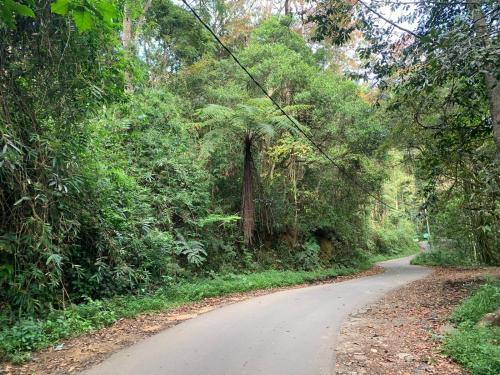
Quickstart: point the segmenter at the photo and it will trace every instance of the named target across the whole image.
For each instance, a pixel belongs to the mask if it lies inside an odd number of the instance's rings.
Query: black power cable
[[[350,180],[358,187],[362,190],[369,196],[373,198],[378,202],[392,210],[398,211],[396,208],[384,202],[379,198],[371,193],[367,188],[353,180],[352,176],[346,171],[344,167],[339,164],[328,155],[319,145],[314,139],[301,129],[300,125],[270,96],[266,90],[239,60],[235,55],[220,39],[212,29],[198,14],[194,9],[186,0],[181,0],[197,19],[209,32],[221,46],[233,59],[237,64],[264,94],[291,123],[295,129],[301,133],[327,160],[333,164],[346,178]]]

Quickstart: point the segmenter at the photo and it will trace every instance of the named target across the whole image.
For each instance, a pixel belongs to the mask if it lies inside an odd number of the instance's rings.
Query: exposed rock
[[[495,312],[489,313],[484,316],[478,323],[478,326],[486,327],[489,326],[500,326],[500,309],[497,309]]]
[[[410,361],[411,361],[415,358],[410,354],[406,353],[398,353],[397,356],[398,358],[409,362]]]

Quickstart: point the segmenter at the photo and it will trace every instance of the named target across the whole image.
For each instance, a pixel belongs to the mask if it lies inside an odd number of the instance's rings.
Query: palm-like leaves
[[[178,240],[175,241],[176,247],[176,251],[177,255],[184,255],[187,257],[188,263],[197,266],[201,266],[206,259],[207,254],[202,243],[198,241],[192,240],[187,240],[181,233],[177,233]]]
[[[254,165],[253,152],[258,141],[269,143],[271,139],[286,131],[293,133],[297,130],[287,117],[277,110],[267,98],[251,99],[246,103],[231,108],[219,105],[209,105],[197,112],[203,124],[200,128],[210,128],[205,134],[201,152],[209,155],[224,143],[225,144],[232,139],[238,139],[244,141],[244,155],[243,178],[241,211],[242,227],[246,244],[252,244],[255,212],[253,196]]]
[[[243,139],[245,133],[250,133],[253,138],[260,138],[268,140],[276,136],[278,132],[286,131],[292,133],[297,131],[288,118],[275,108],[269,100],[265,98],[251,99],[246,103],[237,105],[233,108],[215,104],[209,105],[197,111],[201,121],[201,128],[209,128],[209,131],[205,134],[204,139],[213,144],[216,138],[226,141],[228,140],[227,136],[231,134],[235,138]],[[297,121],[296,125],[300,126]]]

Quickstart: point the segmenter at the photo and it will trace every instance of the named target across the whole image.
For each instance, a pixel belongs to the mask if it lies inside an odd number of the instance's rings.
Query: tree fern
[[[181,233],[177,233],[178,240],[175,241],[176,247],[176,251],[177,255],[185,255],[187,259],[188,263],[198,267],[202,265],[206,261],[207,254],[202,243],[198,241],[194,240],[187,240]]]

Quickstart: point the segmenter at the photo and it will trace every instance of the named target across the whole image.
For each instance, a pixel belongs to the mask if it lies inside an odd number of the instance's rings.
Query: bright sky
[[[276,14],[280,12],[283,13],[284,0],[251,0],[245,2],[245,5],[250,5],[254,9],[262,10],[262,12],[272,10]],[[398,23],[398,18],[405,13],[409,13],[415,8],[414,5],[409,5],[410,9],[404,12],[402,10],[392,11],[388,5],[382,8],[380,13],[385,17],[393,22],[400,24],[403,27],[413,31],[417,25],[406,22]],[[301,7],[306,5],[304,0],[290,0],[293,9],[303,8]],[[175,5],[183,6],[182,0],[172,0]],[[198,1],[196,0],[187,0],[189,4],[196,5]],[[372,5],[373,1],[371,0],[364,0],[368,5]],[[380,20],[381,26],[386,21]]]

